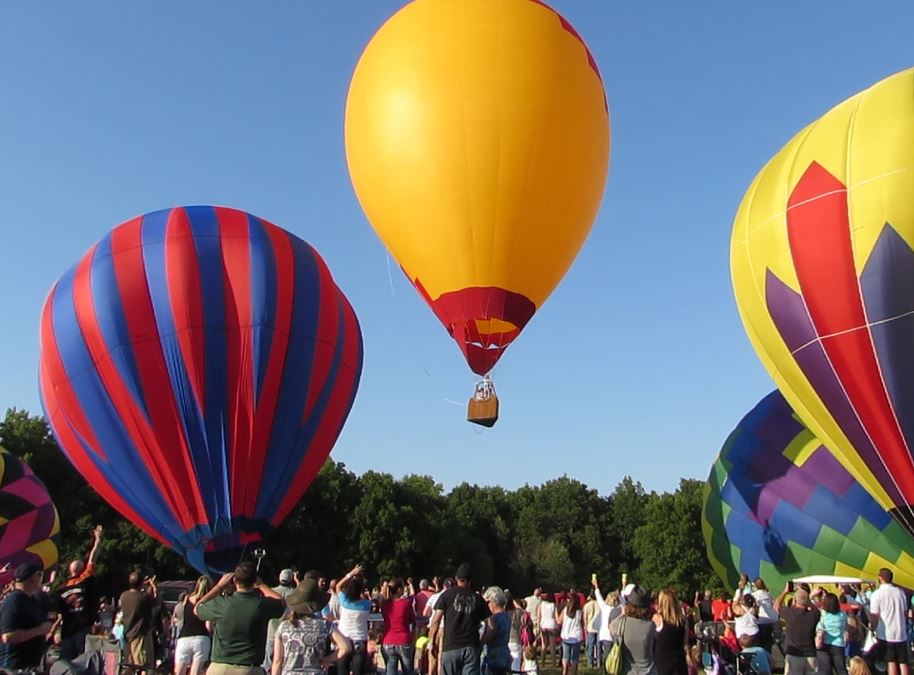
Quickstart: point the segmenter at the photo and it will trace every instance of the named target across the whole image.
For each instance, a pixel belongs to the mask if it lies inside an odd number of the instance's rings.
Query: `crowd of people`
[[[71,562],[63,582],[44,584],[41,567],[27,564],[4,572],[14,577],[0,608],[0,666],[9,670],[47,669],[54,662],[79,663],[91,635],[117,646],[124,672],[134,675],[165,671],[183,675],[316,675],[335,671],[335,675],[479,675],[537,674],[548,665],[561,669],[563,675],[577,675],[579,661],[600,669],[614,644],[619,643],[620,666],[617,675],[690,675],[715,668],[704,660],[709,635],[713,635],[713,651],[748,654],[756,672],[770,672],[770,653],[783,626],[785,670],[791,674],[866,675],[866,663],[859,659],[871,634],[890,675],[908,675],[908,601],[905,592],[893,584],[891,570],[881,570],[879,588],[845,586],[839,594],[816,588],[788,586],[774,599],[762,580],[743,576],[734,595],[696,594],[691,604],[681,601],[672,588],[653,593],[634,583],[604,594],[595,574],[586,593],[573,589],[550,593],[539,587],[523,598],[497,586],[474,589],[471,568],[464,563],[451,578],[414,581],[395,577],[370,587],[360,565],[336,580],[312,571],[281,570],[276,587],[261,581],[256,564],[245,561],[216,581],[202,575],[191,590],[165,608],[155,577],[131,572],[117,603],[95,596],[95,564],[102,529],[97,528],[88,559]]]

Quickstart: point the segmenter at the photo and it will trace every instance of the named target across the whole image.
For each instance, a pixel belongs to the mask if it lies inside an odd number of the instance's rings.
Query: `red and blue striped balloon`
[[[44,411],[60,447],[89,483],[121,514],[150,535],[178,551],[199,571],[224,569],[235,563],[240,552],[279,524],[305,492],[338,438],[356,395],[363,358],[361,331],[354,311],[317,252],[300,238],[256,216],[226,207],[192,206],[154,212],[122,223],[88,251],[51,289],[41,319],[40,389]]]

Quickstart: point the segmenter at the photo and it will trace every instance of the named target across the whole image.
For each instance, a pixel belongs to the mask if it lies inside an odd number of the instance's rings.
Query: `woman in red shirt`
[[[412,598],[403,598],[404,583],[402,579],[396,578],[382,585],[383,602],[381,609],[384,625],[382,640],[382,653],[386,666],[386,675],[397,675],[399,662],[402,675],[413,675],[413,666],[415,650],[414,643],[414,633],[415,619]]]

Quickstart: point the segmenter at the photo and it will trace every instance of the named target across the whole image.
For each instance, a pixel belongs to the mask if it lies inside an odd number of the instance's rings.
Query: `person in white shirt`
[[[596,620],[598,627],[598,639],[599,647],[598,664],[603,664],[611,646],[613,638],[609,629],[610,622],[622,613],[622,608],[619,602],[619,594],[615,591],[611,592],[605,600],[601,592],[595,574],[592,580],[592,584],[600,611]]]
[[[905,592],[893,584],[893,572],[886,568],[881,568],[878,574],[880,585],[870,598],[870,626],[875,632],[878,643],[878,648],[887,666],[887,675],[909,675],[907,648],[907,624],[906,620],[907,602]]]

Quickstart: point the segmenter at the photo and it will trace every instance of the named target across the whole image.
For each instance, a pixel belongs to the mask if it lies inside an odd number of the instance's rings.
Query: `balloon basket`
[[[499,408],[499,401],[495,391],[494,386],[489,377],[485,376],[484,380],[477,383],[474,395],[468,400],[467,418],[469,422],[489,428],[493,427],[498,420]]]

